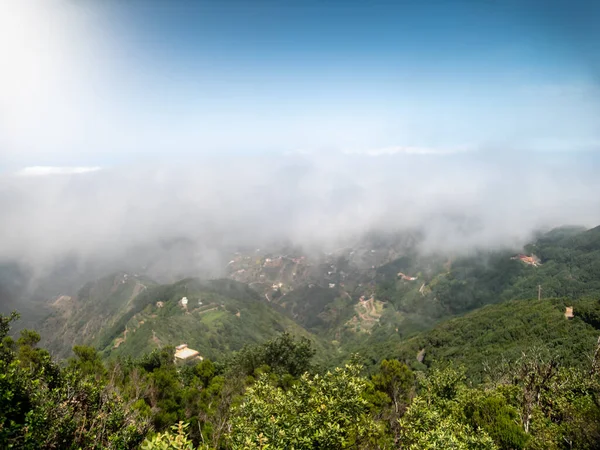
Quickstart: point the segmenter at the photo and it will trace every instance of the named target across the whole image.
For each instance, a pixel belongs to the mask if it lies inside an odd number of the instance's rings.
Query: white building
[[[175,355],[175,360],[185,361],[196,358],[201,360],[204,359],[200,356],[198,351],[188,348],[187,344],[181,344],[176,347]]]

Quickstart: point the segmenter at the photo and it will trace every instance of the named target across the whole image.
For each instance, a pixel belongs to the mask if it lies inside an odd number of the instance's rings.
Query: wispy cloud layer
[[[401,154],[412,155],[449,155],[459,153],[464,153],[472,150],[466,147],[443,148],[427,147],[401,146],[391,146],[389,147],[378,148],[363,150],[346,150],[342,153],[349,154],[360,154],[370,156],[385,156]]]
[[[460,154],[433,158],[428,154],[400,154],[375,159],[366,155],[299,155],[207,160],[156,166],[142,165],[91,171],[87,167],[68,171],[79,176],[0,176],[0,209],[4,212],[0,225],[0,260],[15,259],[36,264],[50,264],[66,254],[89,258],[119,258],[135,256],[139,247],[160,246],[162,242],[184,239],[197,249],[199,261],[204,265],[206,256],[237,245],[260,245],[277,240],[288,240],[297,244],[322,249],[334,248],[371,230],[391,231],[418,230],[424,235],[423,251],[469,251],[475,248],[518,247],[527,241],[537,229],[569,224],[600,225],[600,183],[593,165],[569,159],[548,160],[520,154],[497,159],[483,153],[476,158],[465,159]]]
[[[16,172],[16,176],[27,177],[58,175],[74,175],[95,172],[102,169],[99,167],[67,167],[45,166],[33,166],[29,167],[26,167]]]

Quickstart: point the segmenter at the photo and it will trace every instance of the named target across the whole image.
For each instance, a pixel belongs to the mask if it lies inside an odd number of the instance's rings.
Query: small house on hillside
[[[520,260],[526,264],[536,267],[540,265],[541,264],[539,258],[532,254],[531,256],[523,254],[519,254],[515,256],[510,259],[516,260]]]
[[[181,344],[176,347],[175,356],[175,361],[188,361],[194,359],[198,359],[202,360],[203,358],[200,356],[198,351],[188,348],[187,344]]]
[[[417,277],[408,276],[401,272],[400,272],[396,275],[403,280],[408,281],[413,281],[417,280]]]
[[[574,307],[566,307],[565,312],[565,318],[570,319],[574,317],[573,308]]]
[[[278,257],[273,259],[269,258],[266,258],[263,266],[266,268],[277,268],[281,266],[283,261],[282,257],[280,256]]]

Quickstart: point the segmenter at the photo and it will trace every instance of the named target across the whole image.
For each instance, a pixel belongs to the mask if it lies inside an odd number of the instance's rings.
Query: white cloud
[[[68,167],[46,166],[32,166],[30,167],[26,167],[16,172],[16,176],[30,177],[37,176],[60,175],[68,175],[81,174],[93,172],[97,171],[102,169],[99,167]]]
[[[390,146],[388,147],[378,148],[363,150],[346,150],[342,153],[349,154],[358,154],[376,157],[377,156],[385,156],[401,154],[414,155],[447,155],[466,152],[471,150],[465,147],[444,148],[428,147],[404,146]]]
[[[207,251],[238,245],[263,245],[277,239],[321,249],[332,248],[372,228],[387,231],[421,229],[426,237],[424,249],[437,251],[520,245],[537,229],[567,224],[596,225],[600,223],[600,182],[593,167],[563,155],[546,161],[529,154],[510,155],[505,158],[492,158],[481,150],[476,158],[448,157],[427,159],[398,154],[388,158],[375,158],[365,155],[349,157],[338,154],[282,156],[205,160],[201,163],[117,166],[96,172],[89,176],[34,176],[38,175],[88,173],[91,167],[29,167],[19,172],[28,176],[0,176],[0,209],[4,212],[0,227],[0,260],[17,258],[32,263],[51,263],[63,255],[77,254],[83,257],[119,256],[137,246],[157,245],[173,239],[186,238]]]

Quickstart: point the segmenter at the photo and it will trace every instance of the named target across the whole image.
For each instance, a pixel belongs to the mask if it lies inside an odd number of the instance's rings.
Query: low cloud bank
[[[60,175],[68,175],[83,174],[97,171],[101,169],[100,167],[67,167],[45,166],[34,166],[30,167],[26,167],[16,172],[16,176],[28,177],[37,176]]]
[[[478,248],[517,248],[527,241],[537,229],[577,223],[589,227],[600,224],[600,181],[593,170],[595,165],[580,157],[571,159],[561,154],[554,159],[532,153],[513,153],[498,157],[498,153],[473,152],[453,155],[397,154],[374,158],[362,155],[328,154],[216,159],[163,166],[134,166],[102,169],[33,170],[34,174],[48,176],[17,176],[6,173],[0,180],[0,207],[4,214],[0,227],[0,260],[15,260],[31,265],[49,266],[67,255],[75,255],[83,260],[123,258],[135,258],[135,252],[152,253],[152,249],[174,241],[197,249],[196,258],[184,263],[201,268],[221,266],[220,251],[240,245],[261,246],[277,240],[328,250],[373,230],[388,231],[419,230],[425,236],[420,248],[424,251],[468,251]]]

